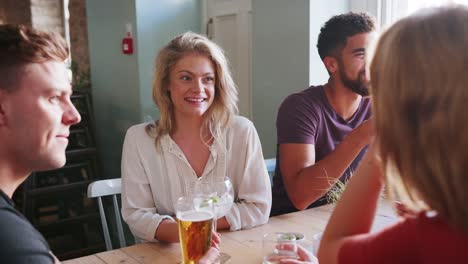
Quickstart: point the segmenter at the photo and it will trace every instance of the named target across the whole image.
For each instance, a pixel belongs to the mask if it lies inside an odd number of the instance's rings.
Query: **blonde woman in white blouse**
[[[174,202],[181,196],[193,194],[195,183],[225,176],[229,177],[233,185],[235,203],[226,216],[218,220],[218,229],[236,230],[254,227],[267,222],[271,206],[271,187],[264,161],[260,142],[254,126],[248,119],[234,115],[237,111],[237,91],[229,70],[227,61],[221,49],[205,37],[191,32],[187,32],[175,38],[159,52],[156,61],[155,78],[153,84],[153,99],[160,111],[160,119],[154,122],[136,125],[128,130],[125,139],[122,157],[122,214],[134,235],[146,241],[155,241],[178,242],[177,224],[174,219]]]

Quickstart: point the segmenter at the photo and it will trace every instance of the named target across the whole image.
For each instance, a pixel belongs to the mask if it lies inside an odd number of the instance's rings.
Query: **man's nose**
[[[364,82],[369,83],[370,81],[370,75],[368,70],[364,69],[362,72],[363,77],[362,77]]]
[[[81,120],[81,116],[78,111],[75,107],[71,102],[68,102],[67,108],[65,110],[63,115],[62,122],[66,125],[71,125],[69,126],[79,123]]]

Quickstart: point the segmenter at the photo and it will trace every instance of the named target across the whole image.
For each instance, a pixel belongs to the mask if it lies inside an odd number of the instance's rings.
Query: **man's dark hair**
[[[349,13],[334,16],[323,25],[320,31],[318,38],[317,46],[319,54],[322,60],[327,56],[337,55],[336,52],[341,50],[346,44],[347,38],[360,33],[366,33],[375,30],[375,19],[367,13],[363,13],[347,12]]]

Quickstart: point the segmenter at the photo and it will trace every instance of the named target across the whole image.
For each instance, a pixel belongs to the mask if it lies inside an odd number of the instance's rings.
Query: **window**
[[[412,1],[408,1],[408,7],[407,14],[410,14],[417,10],[421,8],[434,6],[443,5],[449,3],[455,3],[468,5],[468,0],[410,0]]]
[[[388,26],[397,20],[410,14],[422,8],[438,6],[446,4],[453,3],[468,5],[468,0],[403,0],[405,1],[397,0],[379,0],[381,4],[380,5],[379,20],[382,27],[386,27]]]

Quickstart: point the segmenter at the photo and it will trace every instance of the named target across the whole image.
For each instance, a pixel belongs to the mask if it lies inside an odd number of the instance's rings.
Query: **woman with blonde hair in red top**
[[[376,138],[339,201],[324,233],[318,255],[320,263],[460,263],[468,261],[468,115],[468,76],[466,72],[468,65],[468,8],[461,6],[446,6],[423,10],[396,23],[381,36],[370,65],[371,92],[375,120]],[[412,217],[405,217],[396,224],[376,233],[370,232],[380,193],[385,181],[391,198],[396,198],[415,213]]]

